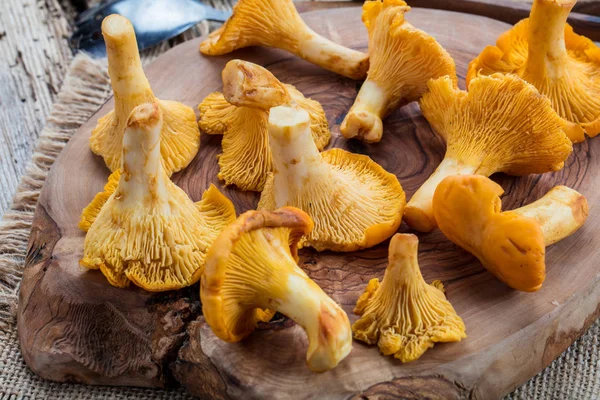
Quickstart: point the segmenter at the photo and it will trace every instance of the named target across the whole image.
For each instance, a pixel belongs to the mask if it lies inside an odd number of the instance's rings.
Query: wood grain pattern
[[[497,398],[521,384],[552,361],[599,316],[600,295],[596,242],[600,236],[600,218],[594,211],[599,200],[598,177],[600,142],[591,140],[577,146],[564,171],[515,179],[500,174],[494,177],[506,190],[504,205],[507,210],[534,201],[558,183],[569,185],[586,195],[591,206],[591,218],[578,233],[548,249],[546,285],[537,294],[514,292],[499,282],[472,257],[446,240],[440,232],[420,235],[420,262],[425,280],[442,279],[448,297],[465,321],[469,338],[459,343],[437,345],[419,360],[408,365],[379,355],[377,349],[356,342],[351,355],[332,371],[315,375],[305,367],[306,339],[301,328],[282,316],[260,327],[249,339],[233,345],[215,338],[201,316],[197,285],[182,291],[151,295],[137,288],[113,289],[98,271],[83,271],[77,263],[82,254],[84,234],[76,228],[80,211],[102,187],[109,173],[102,161],[88,150],[88,135],[98,119],[113,107],[109,101],[72,139],[58,159],[46,183],[37,210],[20,298],[19,333],[25,360],[36,373],[53,380],[119,385],[164,386],[183,384],[194,394],[208,398],[421,398]],[[369,145],[342,139],[338,127],[357,94],[359,83],[339,77],[278,50],[251,48],[226,56],[207,58],[197,52],[197,39],[176,47],[149,66],[146,72],[158,98],[179,100],[194,107],[209,93],[220,88],[220,71],[229,58],[243,58],[268,67],[275,75],[323,104],[333,133],[332,146],[368,155],[398,177],[409,197],[443,159],[443,141],[433,133],[414,103],[394,112],[384,123],[386,132],[380,143]],[[366,251],[348,254],[320,253],[309,250],[301,251],[301,267],[339,303],[354,321],[351,310],[370,277],[381,277],[386,266],[387,242]],[[407,17],[412,23],[434,35],[455,58],[462,88],[467,63],[508,26],[494,20],[441,11],[414,9]],[[304,14],[309,26],[333,40],[356,49],[367,50],[366,34],[357,8],[343,8]],[[220,151],[220,138],[204,135],[199,155],[189,167],[173,179],[196,201],[211,182],[218,185],[216,156]],[[240,213],[257,205],[257,195],[222,187]]]

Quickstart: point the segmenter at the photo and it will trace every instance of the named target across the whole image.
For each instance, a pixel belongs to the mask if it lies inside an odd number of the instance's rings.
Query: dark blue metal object
[[[228,11],[221,11],[205,5],[196,0],[115,0],[102,3],[81,13],[76,20],[76,29],[71,38],[71,46],[74,51],[83,50],[96,57],[106,57],[106,51],[101,32],[101,24],[104,17],[113,14],[121,14],[130,20],[135,30],[139,49],[142,50],[179,35],[199,22],[206,20],[224,22],[232,14]]]

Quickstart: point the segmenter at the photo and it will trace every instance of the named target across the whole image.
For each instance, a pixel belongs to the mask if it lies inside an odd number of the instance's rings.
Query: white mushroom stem
[[[310,179],[329,181],[333,179],[333,172],[327,163],[323,162],[320,154],[314,142],[310,129],[310,121],[308,113],[304,110],[286,106],[280,106],[270,109],[268,129],[273,162],[274,185],[277,189],[275,193],[275,200],[277,208],[292,204],[289,195],[288,187],[302,187]]]
[[[352,347],[352,335],[349,321],[345,312],[314,282],[294,263],[294,273],[288,275],[287,282],[287,295],[278,306],[277,310],[303,327],[308,337],[309,344],[306,357],[308,366],[313,372],[322,372],[333,368],[344,358],[348,355]]]
[[[341,126],[340,130],[345,138],[352,138],[356,137],[368,143],[379,142],[382,137],[383,129],[382,118],[388,110],[389,98],[385,91],[372,81],[367,79],[363,84],[352,107],[346,116]]]
[[[343,46],[335,43],[314,32],[301,21],[305,28],[305,31],[299,35],[298,50],[297,55],[312,63],[347,77],[354,79],[360,79],[365,77],[368,66],[368,56],[364,53]]]
[[[532,7],[529,19],[529,30],[528,55],[525,70],[525,76],[546,76],[549,78],[561,78],[561,76],[555,76],[565,71],[564,60],[567,54],[564,37],[565,24],[568,16],[576,1],[572,0],[535,0]]]
[[[160,205],[167,206],[168,195],[166,185],[166,175],[162,167],[160,151],[160,136],[162,125],[162,116],[156,103],[147,103],[134,108],[128,120],[123,139],[123,151],[121,175],[117,190],[114,195],[121,205],[126,208],[136,208],[143,204],[148,207]]]
[[[589,210],[587,201],[585,197],[576,191],[564,186],[557,186],[540,199],[530,204],[512,211],[517,214],[535,219],[539,224],[543,233],[546,247],[553,244],[569,236],[577,231],[585,222],[587,218]]]
[[[464,164],[451,158],[445,158],[440,164],[433,174],[429,177],[417,191],[408,203],[404,211],[404,221],[412,228],[422,232],[429,232],[434,230],[437,226],[433,212],[432,202],[435,191],[440,182],[448,176],[459,175],[471,175],[476,173],[478,168],[475,166]]]
[[[114,92],[115,110],[119,110],[127,115],[135,105],[153,101],[154,97],[148,81],[143,71],[134,30],[129,20],[119,14],[114,14],[105,18],[102,23],[102,32],[106,46],[108,61],[108,70],[111,80],[111,84]]]

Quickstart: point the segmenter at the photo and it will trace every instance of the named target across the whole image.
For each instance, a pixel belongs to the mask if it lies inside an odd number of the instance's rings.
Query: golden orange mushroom
[[[134,30],[129,20],[120,15],[114,14],[105,18],[102,23],[102,32],[106,45],[108,60],[108,69],[114,94],[115,109],[100,119],[90,138],[90,147],[93,152],[102,157],[110,170],[115,172],[121,165],[121,159],[123,138],[129,115],[135,107],[145,103],[156,102],[160,108],[163,120],[161,136],[160,149],[164,169],[168,176],[187,167],[197,153],[200,143],[200,134],[193,109],[179,102],[156,99],[142,68]]]
[[[467,84],[479,74],[488,75],[497,72],[515,74],[534,85],[541,93],[549,98],[555,111],[564,119],[565,130],[573,142],[579,142],[585,139],[584,132],[593,138],[600,133],[600,48],[591,40],[574,32],[572,27],[565,22],[577,0],[534,0],[529,18],[522,20],[498,38],[496,46],[487,46],[479,56],[470,63],[467,78]]]
[[[91,224],[85,238],[83,258],[80,262],[82,266],[92,269],[100,269],[112,286],[127,287],[131,282],[149,291],[161,291],[179,289],[197,282],[202,272],[207,251],[222,229],[235,219],[235,210],[232,203],[212,185],[204,194],[200,202],[194,204],[187,194],[169,179],[161,162],[160,150],[162,123],[161,107],[156,103],[147,103],[134,108],[129,118],[123,139],[123,151],[121,171],[116,187]]]
[[[385,240],[396,232],[400,224],[405,201],[405,194],[396,176],[386,171],[367,156],[354,154],[340,149],[333,149],[319,153],[311,137],[308,114],[304,110],[291,107],[281,106],[271,109],[269,119],[269,140],[273,157],[273,173],[269,175],[257,208],[271,210],[286,206],[297,207],[308,213],[315,222],[315,229],[308,234],[302,245],[311,246],[318,250],[351,251],[371,247]]]
[[[418,100],[427,90],[427,83],[430,79],[448,75],[456,85],[456,74],[454,61],[451,57],[433,37],[414,27],[404,19],[404,14],[411,9],[403,0],[369,0],[363,4],[363,20],[368,29],[370,65],[367,78],[361,87],[355,102],[342,123],[340,130],[344,137],[361,139],[366,142],[377,142],[381,140],[383,132],[382,118],[399,106]]]
[[[352,347],[352,337],[350,325],[347,315],[297,264],[298,243],[302,236],[308,234],[313,227],[313,222],[307,214],[298,209],[286,207],[275,211],[248,211],[225,229],[210,248],[201,282],[200,293],[204,317],[216,336],[228,342],[237,342],[251,334],[256,327],[257,322],[266,320],[272,313],[264,309],[278,311],[295,321],[304,329],[308,337],[307,364],[312,371],[321,372],[333,368],[348,355]]]
[[[448,239],[477,257],[486,269],[512,288],[523,291],[535,291],[541,288],[545,278],[545,247],[564,239],[578,230],[584,223],[588,215],[588,205],[585,197],[574,190],[564,186],[557,186],[537,201],[515,210],[503,212],[500,197],[504,190],[497,184],[485,176],[449,176],[439,184],[433,199],[434,214],[440,229]]]
[[[396,234],[391,239],[389,249],[389,260],[382,283],[376,278],[370,280],[364,293],[359,299],[353,312],[361,316],[352,326],[355,339],[378,346],[383,355],[392,355],[403,362],[415,361],[437,342],[453,342],[466,338],[466,329],[464,323],[445,296],[441,281],[435,281],[430,285],[424,281],[418,263],[418,238],[411,234]]]
[[[539,93],[533,86],[513,75],[494,74],[490,76],[481,76],[471,81],[468,93],[455,88],[452,78],[444,77],[429,82],[429,92],[424,95],[420,102],[422,113],[435,131],[446,140],[447,148],[443,161],[412,197],[405,209],[404,220],[414,229],[425,232],[435,230],[436,224],[432,209],[432,198],[438,184],[447,176],[476,174],[489,176],[498,171],[513,175],[522,175],[555,171],[563,168],[564,162],[572,151],[572,144],[562,128],[561,119],[551,107],[550,101]]]
[[[243,190],[254,191],[261,191],[272,168],[272,159],[267,130],[269,108],[284,104],[294,104],[306,110],[310,116],[312,137],[318,149],[322,150],[330,141],[330,132],[324,110],[317,101],[305,98],[294,86],[282,83],[266,69],[253,63],[237,60],[231,60],[222,71],[223,93],[215,92],[206,97],[200,105],[200,129],[207,134],[223,134],[222,147],[223,153],[217,156],[220,168],[218,177],[228,185],[235,185]]]
[[[200,51],[205,55],[222,55],[244,47],[255,46],[275,47],[287,51],[323,68],[353,79],[361,79],[365,77],[369,62],[367,54],[341,46],[317,34],[305,24],[295,8],[292,0],[239,0],[233,10],[233,14],[223,26],[211,33],[207,39],[200,44]]]

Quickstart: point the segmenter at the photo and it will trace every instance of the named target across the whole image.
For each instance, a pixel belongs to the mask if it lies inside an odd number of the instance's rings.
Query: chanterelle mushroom
[[[310,62],[341,75],[354,79],[361,79],[365,77],[369,63],[367,54],[344,47],[329,40],[317,34],[306,25],[296,10],[292,0],[239,0],[233,10],[233,14],[223,26],[209,35],[207,39],[200,44],[200,51],[205,55],[222,55],[238,49],[250,46],[262,46],[279,48],[294,54]]]
[[[217,92],[209,95],[200,105],[200,127],[203,132],[210,134],[223,134],[222,146],[223,152],[218,158],[220,169],[218,177],[228,185],[233,184],[243,190],[259,191],[263,189],[267,176],[273,167],[267,129],[269,109],[282,104],[294,104],[306,110],[310,115],[312,137],[318,149],[322,150],[330,141],[330,133],[324,110],[318,102],[305,97],[291,85],[283,84],[266,69],[255,64],[239,60],[231,60],[222,71],[223,87],[223,94]]]
[[[435,39],[424,32],[415,28],[404,19],[404,14],[411,9],[402,0],[370,0],[363,4],[363,20],[369,31],[369,45],[370,65],[367,79],[363,84],[353,105],[343,121],[340,130],[344,137],[361,139],[366,142],[380,142],[383,133],[382,118],[400,105],[418,100],[427,90],[427,83],[430,79],[448,75],[456,85],[456,74],[454,61]]]
[[[392,355],[403,362],[415,361],[429,348],[433,347],[435,342],[448,342],[459,341],[466,337],[465,325],[445,296],[441,282],[435,280],[430,286],[424,281],[418,265],[418,238],[411,234],[395,234],[389,243],[389,261],[382,283],[377,278],[370,280],[364,293],[357,302],[354,312],[361,316],[351,327],[356,339],[371,344],[377,344],[382,354]]]
[[[90,148],[94,153],[103,157],[106,164],[112,172],[121,167],[121,158],[123,137],[129,115],[134,108],[144,103],[155,102],[159,105],[164,121],[161,134],[160,151],[165,171],[169,176],[174,172],[184,169],[192,160],[199,150],[200,134],[193,109],[179,102],[156,99],[142,68],[135,35],[132,25],[124,16],[114,14],[103,19],[102,29],[108,56],[108,68],[114,95],[115,109],[100,119],[90,138]]]
[[[349,321],[345,312],[313,282],[297,264],[297,251],[300,238],[311,231],[314,224],[307,214],[298,209],[286,207],[275,211],[249,211],[242,215],[222,232],[210,249],[206,261],[206,266],[202,276],[200,293],[204,317],[216,336],[228,342],[240,341],[254,331],[257,322],[264,319],[264,309],[276,310],[292,319],[305,330],[308,337],[307,365],[312,371],[319,372],[333,368],[351,352],[352,338]]]
[[[560,170],[572,150],[572,143],[561,128],[561,119],[553,110],[548,99],[540,95],[533,86],[513,75],[494,74],[490,76],[482,76],[472,80],[468,93],[455,88],[453,80],[443,77],[429,83],[430,92],[426,93],[420,101],[422,113],[436,132],[446,140],[447,148],[444,160],[410,200],[405,209],[404,220],[414,229],[427,232],[435,229],[436,225],[433,215],[431,202],[436,187],[446,176],[476,174],[489,176],[498,171],[513,175],[523,175]]]
[[[129,118],[123,139],[122,172],[115,190],[106,202],[91,225],[85,238],[84,253],[81,265],[88,268],[101,270],[111,284],[118,287],[126,287],[131,282],[149,291],[158,291],[178,289],[197,282],[203,269],[206,252],[223,228],[235,219],[235,211],[232,203],[213,186],[205,192],[200,202],[194,204],[186,194],[169,179],[161,163],[160,146],[162,118],[160,106],[154,102],[135,107]]]
[[[440,229],[451,241],[476,256],[487,269],[503,282],[515,289],[525,291],[536,291],[541,287],[545,277],[545,247],[565,238],[579,229],[584,223],[588,215],[588,205],[585,197],[574,190],[563,186],[555,187],[539,200],[516,210],[502,212],[502,205],[499,196],[503,194],[503,189],[489,178],[481,176],[452,176],[446,178],[439,184],[433,199],[433,211]]]
[[[489,75],[495,72],[514,73],[532,84],[543,94],[550,98],[553,107],[560,116],[566,120],[565,129],[570,138],[576,143],[585,139],[584,131],[592,138],[600,133],[600,48],[589,39],[574,33],[573,28],[566,23],[568,15],[575,4],[577,0],[534,0],[529,18],[521,21],[498,38],[496,46],[487,46],[481,54],[470,63],[467,78],[467,84],[479,74]]]
[[[304,110],[281,106],[270,110],[269,125],[270,146],[272,150],[274,171],[267,180],[258,205],[259,209],[273,210],[283,206],[297,207],[308,213],[315,221],[315,229],[307,235],[304,245],[312,246],[318,250],[352,251],[373,246],[390,237],[399,227],[405,202],[405,194],[395,175],[389,173],[367,156],[350,153],[341,149],[332,149],[319,154],[310,134],[308,114]]]

